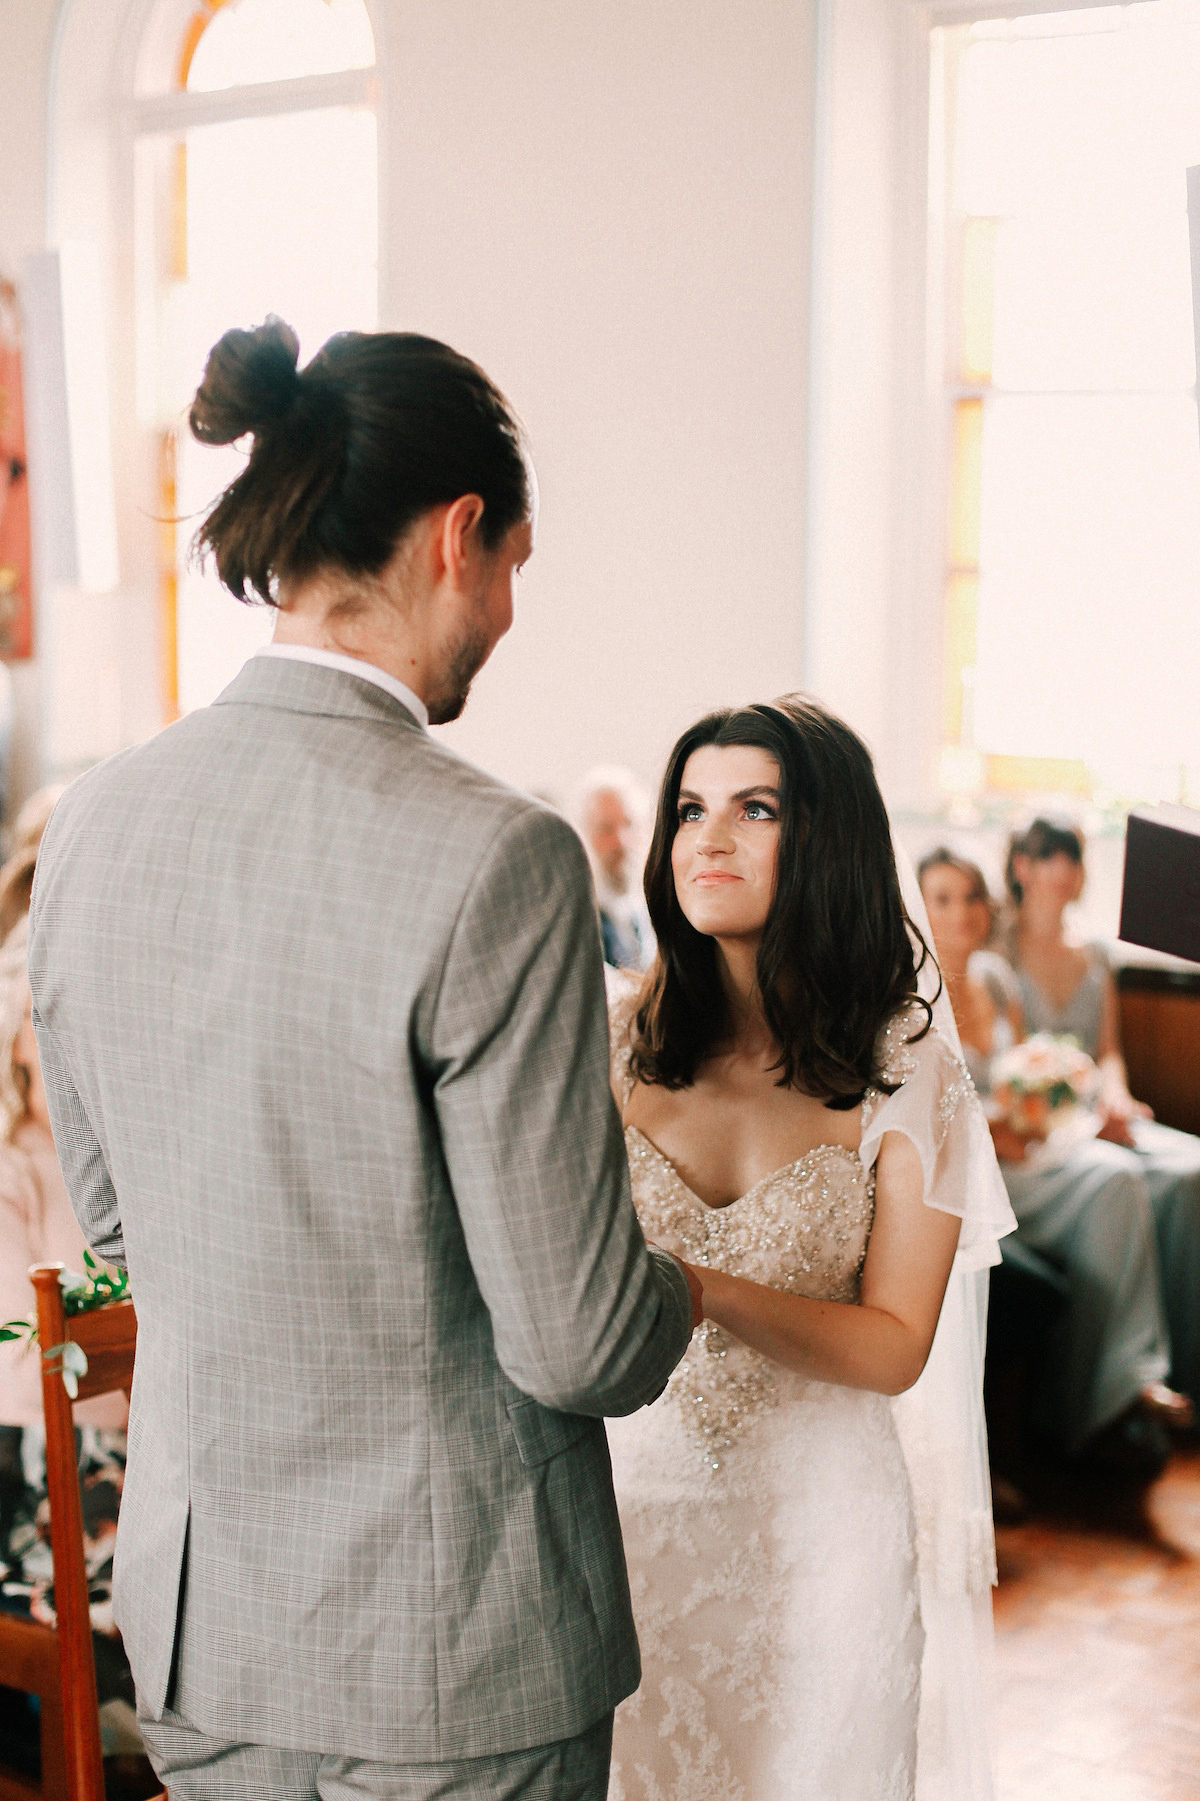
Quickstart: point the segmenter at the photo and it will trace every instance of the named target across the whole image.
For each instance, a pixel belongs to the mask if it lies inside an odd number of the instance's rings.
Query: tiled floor
[[[1141,1497],[1109,1489],[1051,1488],[1028,1523],[998,1532],[1001,1583],[996,1598],[998,1746],[998,1801],[1200,1801],[1200,1450],[1177,1455],[1163,1478]]]

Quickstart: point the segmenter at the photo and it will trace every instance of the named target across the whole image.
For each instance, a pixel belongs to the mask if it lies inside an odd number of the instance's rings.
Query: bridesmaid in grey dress
[[[1171,1381],[1195,1402],[1200,1401],[1200,1139],[1153,1122],[1150,1110],[1131,1096],[1121,1047],[1116,987],[1101,947],[1071,945],[1064,931],[1064,911],[1081,894],[1085,878],[1083,837],[1075,827],[1039,819],[1011,841],[1006,876],[1015,916],[1009,947],[1028,1030],[1072,1034],[1101,1067],[1106,1121],[1099,1137],[1137,1172],[1149,1192],[1156,1227],[1169,1340]]]
[[[1132,1438],[1136,1447],[1142,1416],[1178,1418],[1181,1402],[1164,1384],[1169,1362],[1151,1203],[1138,1166],[1128,1152],[1108,1143],[1085,1143],[1052,1168],[1028,1159],[1028,1146],[1002,1121],[992,1127],[1006,1188],[1018,1220],[1018,1237],[1065,1269],[1071,1281],[1070,1302],[1059,1331],[1056,1356],[1042,1394],[1040,1425],[1068,1454],[1128,1455],[1129,1424],[1138,1421]],[[959,1026],[964,1052],[979,1092],[988,1093],[990,1063],[1026,1033],[1016,978],[1004,959],[983,949],[993,933],[994,909],[979,867],[941,847],[922,858],[919,873],[940,964]]]

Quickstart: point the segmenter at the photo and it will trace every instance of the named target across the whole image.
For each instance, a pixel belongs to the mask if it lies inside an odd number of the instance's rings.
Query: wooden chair
[[[57,1719],[51,1723],[59,1732],[67,1801],[106,1801],[83,1535],[83,1521],[72,1401],[63,1382],[59,1359],[45,1355],[70,1339],[82,1348],[88,1360],[87,1373],[78,1380],[79,1402],[118,1390],[130,1394],[138,1325],[132,1301],[127,1300],[66,1319],[59,1280],[61,1264],[34,1266],[29,1273],[35,1289],[45,1418],[47,1476],[57,1629],[48,1633],[57,1648]],[[45,1760],[41,1793],[46,1801],[56,1792],[47,1786]],[[44,1723],[42,1739],[44,1761],[49,1733]],[[48,1774],[55,1774],[53,1753]]]
[[[38,1698],[40,1710],[41,1781],[0,1768],[0,1801],[68,1801],[58,1636],[53,1628],[20,1616],[0,1613],[0,1683]]]

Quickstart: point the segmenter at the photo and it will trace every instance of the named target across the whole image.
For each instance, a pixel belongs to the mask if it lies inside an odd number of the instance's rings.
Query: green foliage
[[[84,1250],[85,1273],[81,1275],[64,1269],[59,1277],[65,1315],[70,1318],[129,1298],[129,1282],[127,1273],[102,1263]],[[78,1382],[88,1371],[87,1357],[79,1345],[70,1340],[44,1350],[47,1367],[60,1373],[68,1395],[74,1400],[78,1392]],[[0,1343],[24,1340],[32,1344],[38,1337],[36,1318],[7,1321],[0,1328]]]
[[[84,1256],[86,1275],[80,1276],[65,1270],[60,1275],[65,1315],[72,1317],[129,1298],[129,1280],[126,1272],[100,1263],[86,1250]]]
[[[44,1357],[48,1370],[61,1374],[65,1389],[72,1400],[77,1397],[79,1379],[87,1374],[88,1359],[81,1347],[73,1341],[69,1340],[45,1350]]]

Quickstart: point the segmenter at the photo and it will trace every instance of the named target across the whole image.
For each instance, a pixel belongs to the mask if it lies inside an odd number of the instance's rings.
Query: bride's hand
[[[704,1287],[700,1271],[684,1260],[679,1259],[688,1282],[692,1305],[692,1329],[694,1333],[705,1318],[703,1297]]]

